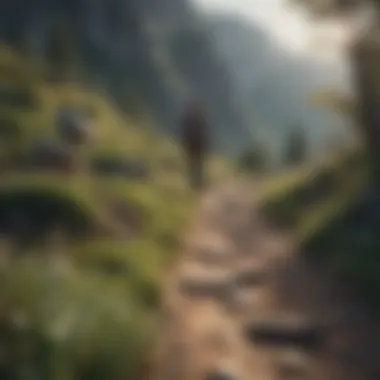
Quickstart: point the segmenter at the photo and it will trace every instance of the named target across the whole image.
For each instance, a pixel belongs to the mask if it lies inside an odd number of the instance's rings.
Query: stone
[[[185,279],[180,282],[179,287],[180,292],[185,295],[192,297],[201,297],[223,298],[227,296],[229,288],[229,282],[225,280],[201,279]]]
[[[228,312],[237,315],[250,315],[256,311],[258,306],[263,296],[262,288],[256,288],[255,290],[247,288],[235,288],[230,297],[225,304],[225,307]]]
[[[294,350],[286,350],[279,358],[276,364],[278,374],[280,378],[285,380],[287,379],[292,380],[304,378],[307,373],[310,366],[310,357],[301,352]]]
[[[264,283],[266,278],[266,273],[261,270],[253,269],[246,269],[248,270],[243,270],[237,273],[235,279],[235,286],[239,288],[255,287]]]
[[[216,371],[206,374],[204,380],[239,380],[232,375],[228,373],[225,373]]]
[[[92,130],[91,120],[87,117],[86,117],[85,113],[78,110],[67,108],[63,108],[58,111],[56,118],[57,120],[58,134],[63,140],[71,144],[82,144],[88,141],[90,137]]]
[[[74,161],[74,157],[72,153],[70,148],[64,144],[53,140],[40,140],[35,143],[32,147],[29,153],[26,158],[26,164],[29,166],[44,169],[60,169],[64,170],[73,169],[75,165]]]
[[[204,377],[204,380],[239,380],[240,376],[233,369],[225,368],[222,368],[218,369],[212,370],[206,373]]]
[[[196,251],[195,256],[203,263],[207,265],[208,265],[226,264],[231,256],[230,252],[224,249],[220,249],[217,247],[205,246],[207,247],[200,247],[196,249]]]
[[[250,323],[243,328],[243,334],[247,340],[254,344],[260,344],[274,346],[294,346],[305,349],[312,350],[319,350],[324,346],[326,333],[326,327],[322,324],[311,321],[303,320],[295,318],[282,318],[278,316],[276,319],[259,322],[254,322]]]

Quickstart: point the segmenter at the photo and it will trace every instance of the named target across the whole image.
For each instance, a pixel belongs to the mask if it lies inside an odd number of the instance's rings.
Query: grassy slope
[[[84,372],[89,368],[95,371],[88,379],[106,379],[136,378],[136,371],[154,337],[160,281],[175,249],[178,237],[190,213],[194,200],[184,181],[182,160],[176,144],[147,128],[142,128],[118,112],[109,99],[103,94],[87,91],[73,84],[49,85],[40,80],[24,61],[10,52],[0,49],[0,81],[30,91],[37,104],[30,108],[0,107],[0,116],[15,123],[21,130],[21,140],[17,141],[16,149],[26,149],[32,141],[41,137],[55,137],[54,116],[57,107],[64,102],[91,109],[94,114],[96,130],[91,144],[79,149],[76,154],[81,167],[76,174],[4,172],[0,176],[0,200],[9,194],[37,192],[50,194],[67,200],[88,219],[99,225],[104,234],[72,243],[53,241],[42,246],[30,248],[28,264],[22,260],[12,264],[12,269],[1,272],[1,291],[0,315],[16,312],[23,313],[40,334],[46,347],[44,363],[53,368],[52,379],[73,380],[75,370]],[[363,276],[354,276],[358,263],[364,264],[367,273],[369,260],[358,259],[357,250],[346,256],[336,232],[343,236],[341,224],[365,183],[365,157],[359,153],[348,152],[328,159],[312,170],[306,167],[268,182],[263,208],[273,221],[286,227],[295,228],[304,247],[313,246],[317,257],[323,257],[341,273],[363,284]],[[107,179],[94,176],[88,170],[89,159],[100,155],[123,156],[128,155],[142,157],[149,162],[153,175],[146,181],[127,181],[123,179]],[[117,200],[135,209],[142,218],[142,228],[133,239],[120,237],[119,225],[107,206],[108,200]],[[213,158],[209,168],[215,180],[228,174],[231,169],[218,158]],[[53,254],[67,258],[61,266],[68,269],[56,272],[47,258]],[[15,251],[8,241],[3,241],[0,256]],[[14,145],[2,144],[1,155],[5,158]],[[322,178],[323,192],[316,191]],[[336,242],[327,249],[325,240]]]
[[[29,107],[0,106],[0,115],[6,122],[10,121],[20,129],[20,138],[13,144],[3,143],[1,151],[4,161],[10,153],[24,151],[34,139],[50,137],[55,139],[54,116],[58,106],[65,102],[91,110],[94,115],[95,132],[91,143],[77,150],[76,159],[80,164],[79,172],[73,174],[21,172],[6,170],[0,174],[0,200],[15,194],[41,193],[64,199],[88,220],[101,227],[101,235],[73,243],[57,238],[23,253],[28,259],[14,261],[0,272],[2,284],[0,288],[0,317],[6,318],[17,313],[24,315],[32,328],[38,332],[46,349],[43,362],[49,369],[51,379],[73,380],[75,371],[95,370],[88,379],[107,379],[136,378],[139,364],[154,337],[160,281],[177,243],[177,238],[188,217],[194,200],[184,180],[182,159],[175,143],[146,128],[137,125],[118,112],[106,95],[88,91],[74,84],[48,85],[17,55],[3,47],[0,50],[0,82],[30,94],[35,103]],[[148,180],[134,181],[101,178],[91,174],[88,168],[91,158],[100,155],[143,157],[152,169],[152,175]],[[137,212],[141,220],[140,231],[131,238],[122,237],[122,227],[108,207],[108,202],[118,200]],[[215,181],[231,169],[216,157],[211,160],[210,169]],[[12,243],[5,239],[0,250],[0,257],[5,258],[18,252]],[[170,170],[164,167],[168,161],[175,166]],[[57,265],[59,257],[64,257],[63,263]],[[54,264],[61,269],[57,273]]]
[[[307,238],[308,234],[306,225],[310,224],[317,212],[321,213],[323,208],[326,212],[326,218],[322,217],[321,224],[327,224],[329,204],[340,204],[344,201],[351,198],[351,192],[359,191],[362,185],[366,182],[365,157],[361,151],[355,148],[351,148],[329,157],[311,167],[307,166],[299,168],[290,173],[286,173],[266,182],[267,189],[263,202],[263,207],[268,216],[273,216],[274,220],[286,227],[296,227],[300,232],[300,238]]]
[[[376,308],[380,307],[379,295],[380,287],[380,282],[378,274],[380,269],[380,245],[378,237],[380,232],[378,226],[368,226],[368,216],[357,216],[363,210],[360,201],[363,190],[367,189],[369,177],[365,155],[358,150],[354,150],[329,158],[323,163],[312,169],[304,168],[294,172],[291,176],[285,174],[283,179],[276,179],[268,183],[268,190],[263,203],[263,209],[273,222],[296,231],[301,247],[301,251],[320,261],[351,286],[368,305]],[[317,179],[324,175],[325,171],[332,173],[331,179],[332,191],[325,194],[321,193],[320,198],[312,202],[304,202],[300,193],[306,189],[310,189]]]

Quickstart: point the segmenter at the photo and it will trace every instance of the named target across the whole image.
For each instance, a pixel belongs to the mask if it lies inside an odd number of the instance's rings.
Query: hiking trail
[[[279,230],[268,224],[260,211],[260,185],[243,183],[222,186],[205,192],[201,197],[199,210],[190,224],[182,243],[181,251],[166,280],[163,305],[164,318],[158,350],[158,361],[150,380],[379,380],[380,371],[379,350],[379,323],[342,287],[321,268],[303,258],[291,233]]]

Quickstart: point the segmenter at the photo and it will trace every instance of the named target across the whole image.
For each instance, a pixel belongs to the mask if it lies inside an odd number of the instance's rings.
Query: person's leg
[[[194,188],[195,186],[195,161],[193,156],[189,155],[188,156],[188,163],[187,168],[188,172],[187,174],[189,186],[190,188]]]
[[[193,189],[197,189],[198,190],[202,188],[204,184],[204,172],[203,161],[203,157],[199,155],[190,158],[190,169],[189,167],[190,174],[189,172],[190,185]]]

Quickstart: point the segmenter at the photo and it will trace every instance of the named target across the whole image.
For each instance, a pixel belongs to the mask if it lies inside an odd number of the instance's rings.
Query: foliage
[[[268,160],[266,156],[266,152],[264,150],[263,146],[257,145],[253,147],[242,155],[238,161],[238,167],[249,173],[258,173],[265,172],[268,167]]]
[[[51,71],[52,79],[65,80],[69,79],[75,70],[75,67],[79,67],[80,64],[79,59],[79,50],[75,48],[78,44],[67,25],[68,24],[58,19],[52,21],[48,44],[47,44],[45,56]]]
[[[105,94],[88,91],[77,85],[66,83],[46,83],[22,58],[7,49],[0,49],[0,82],[10,86],[27,85],[36,101],[31,108],[0,106],[0,118],[18,131],[14,146],[3,143],[1,147],[0,198],[0,232],[4,238],[4,247],[0,247],[0,321],[9,320],[2,328],[9,330],[16,328],[12,322],[20,312],[29,323],[28,332],[33,331],[44,341],[43,368],[48,367],[50,380],[72,380],[76,378],[117,380],[138,378],[137,372],[142,360],[148,354],[155,336],[155,325],[159,316],[160,286],[166,268],[178,246],[178,237],[185,225],[193,203],[193,195],[186,185],[181,152],[173,141],[142,125],[138,125],[115,106]],[[71,151],[76,165],[72,172],[57,170],[29,170],[14,164],[35,142],[41,140],[60,141],[55,125],[55,115],[62,103],[91,112],[93,120],[93,135],[88,143]],[[98,156],[111,158],[130,157],[140,158],[149,166],[151,175],[144,179],[129,179],[94,175],[90,169],[91,160]],[[16,209],[33,224],[35,235],[40,238],[23,246],[9,234],[13,227],[10,217]],[[231,173],[231,167],[218,157],[213,156],[208,163],[212,181],[218,180]],[[168,156],[179,165],[175,168],[166,166]],[[81,220],[86,229],[75,227],[72,222]],[[125,213],[123,221],[115,212],[121,210]],[[75,234],[69,234],[69,225],[74,226]],[[41,370],[40,362],[34,364]]]
[[[368,193],[368,185],[370,177],[368,159],[363,152],[351,150],[327,160],[323,165],[319,165],[312,170],[306,167],[295,172],[292,177],[287,174],[281,179],[275,179],[268,183],[266,197],[263,201],[263,212],[273,224],[293,231],[300,244],[300,252],[329,267],[332,272],[355,290],[360,298],[376,311],[380,311],[380,303],[379,298],[380,284],[378,275],[380,268],[379,254],[380,245],[379,241],[378,202],[378,197],[369,198]],[[309,192],[319,179],[326,177],[326,173],[330,173],[331,183],[331,190],[325,194],[319,192],[320,197],[311,201],[301,195]]]
[[[300,127],[293,127],[290,131],[288,138],[286,142],[284,156],[283,160],[285,165],[293,166],[294,165],[300,164],[306,161],[307,157],[307,151],[308,147],[304,129]]]
[[[331,89],[326,89],[314,93],[310,95],[309,102],[313,105],[317,106],[331,109],[339,114],[353,116],[356,105],[355,100],[351,97],[347,95],[343,94],[339,91]]]
[[[330,223],[323,225],[319,232],[309,239],[304,241],[303,250],[317,261],[328,264],[330,269],[340,278],[350,285],[358,294],[361,300],[378,312],[380,311],[379,291],[380,285],[378,274],[380,269],[379,252],[379,237],[378,220],[376,216],[378,204],[363,197],[356,196],[343,205],[343,199],[340,200],[340,212],[335,214],[334,218],[330,219]]]
[[[367,183],[368,177],[366,155],[358,148],[351,148],[344,152],[340,152],[327,158],[313,167],[305,166],[293,171],[293,173],[287,173],[267,181],[265,194],[262,204],[263,212],[272,223],[287,228],[295,228],[301,241],[318,232],[320,228],[329,223],[330,218],[334,217],[335,204],[344,207],[344,202],[349,204]]]
[[[350,202],[340,203],[340,213],[335,212],[336,216],[330,222],[323,225],[319,232],[306,242],[304,249],[316,259],[321,260],[346,281],[358,292],[359,297],[370,305],[375,307],[378,313],[380,309],[379,295],[380,283],[378,274],[380,269],[379,252],[379,230],[378,209],[379,205],[378,188],[378,152],[377,123],[372,121],[377,117],[378,90],[377,62],[378,52],[378,44],[373,46],[371,38],[378,36],[378,19],[375,17],[367,24],[373,33],[365,33],[355,36],[357,40],[352,53],[354,70],[357,76],[358,103],[366,111],[361,114],[361,131],[367,143],[367,149],[370,160],[363,169],[367,171],[371,165],[374,169],[371,174],[371,184],[363,191],[352,197]],[[344,17],[347,12],[355,12],[359,6],[366,5],[375,6],[367,13],[375,16],[380,4],[379,0],[367,1],[362,0],[352,1],[337,1],[322,2],[314,0],[294,0],[313,13],[324,18],[336,15]],[[335,94],[330,94],[324,102],[340,111],[343,109],[351,114],[355,104],[349,99],[343,99]],[[358,58],[358,50],[366,56]],[[366,75],[360,75],[364,70]],[[370,196],[372,188],[374,195]],[[369,25],[371,21],[376,25]]]

